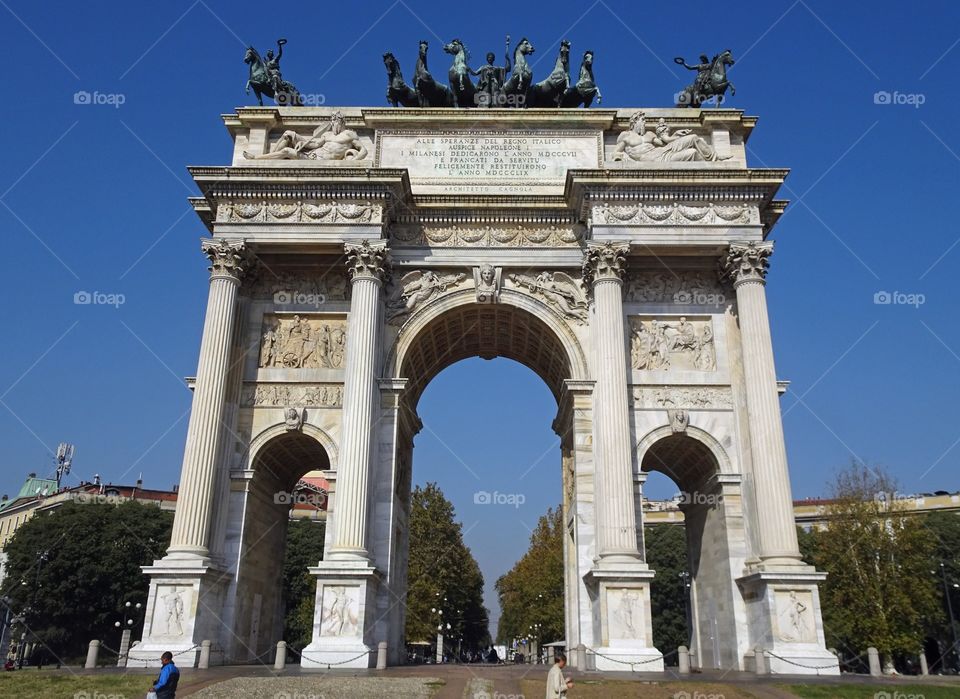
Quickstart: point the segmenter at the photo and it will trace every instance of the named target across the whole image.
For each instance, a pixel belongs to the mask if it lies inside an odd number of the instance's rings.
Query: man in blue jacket
[[[180,677],[179,671],[173,661],[173,656],[171,652],[167,651],[161,655],[161,663],[162,667],[159,675],[152,688],[158,699],[175,699],[177,685]]]

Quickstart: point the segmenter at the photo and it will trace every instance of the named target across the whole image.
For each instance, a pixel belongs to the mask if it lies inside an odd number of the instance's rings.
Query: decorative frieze
[[[252,298],[258,300],[270,300],[279,305],[310,305],[319,306],[330,301],[344,301],[349,299],[349,285],[346,272],[338,266],[312,272],[307,271],[289,272],[275,272],[266,268],[245,291]]]
[[[633,316],[629,319],[631,334],[631,365],[636,370],[716,371],[716,358],[714,338],[711,320],[688,320],[685,316],[677,319],[654,318],[646,321]]]
[[[731,390],[725,387],[682,387],[660,386],[634,387],[632,395],[634,407],[640,409],[694,410],[699,409],[721,409],[728,410],[733,408],[733,400]]]
[[[235,201],[221,203],[217,208],[217,223],[335,223],[378,224],[382,222],[383,208],[381,204],[368,202],[360,203],[339,203],[335,201],[273,201],[262,200],[258,201]]]
[[[406,274],[397,282],[392,283],[387,303],[387,316],[390,323],[399,324],[411,313],[448,290],[458,287],[466,281],[467,275],[462,272],[453,272],[447,273],[429,269],[412,271]]]
[[[577,224],[554,225],[517,223],[498,225],[461,225],[457,224],[421,225],[398,225],[391,228],[391,240],[398,245],[437,247],[571,247],[579,245],[583,238],[584,228]]]
[[[346,350],[346,322],[338,318],[324,317],[306,318],[300,315],[290,316],[266,316],[264,320],[264,330],[261,340],[258,366],[262,368],[342,368]]]
[[[287,408],[291,406],[308,407],[342,407],[343,389],[342,384],[324,383],[307,383],[301,384],[260,382],[244,384],[241,395],[241,404],[245,407],[278,407]]]
[[[611,204],[607,202],[598,202],[592,210],[594,224],[621,225],[733,225],[760,225],[759,207],[754,204],[682,204],[678,202],[653,204],[649,203]]]
[[[625,280],[624,300],[628,302],[643,303],[670,303],[721,306],[727,301],[724,286],[718,282],[716,272],[704,270],[685,270],[673,271],[663,270],[639,270],[630,272]]]

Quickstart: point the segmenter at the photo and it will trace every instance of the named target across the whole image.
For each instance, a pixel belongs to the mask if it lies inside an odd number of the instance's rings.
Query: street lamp
[[[953,639],[953,643],[951,650],[955,652],[960,648],[960,643],[958,643],[958,636],[950,594],[950,587],[948,584],[946,575],[945,564],[941,561],[939,564],[944,590],[944,595],[946,599],[950,623]],[[954,583],[952,588],[960,588],[960,585]]]
[[[117,667],[125,667],[127,663],[133,625],[141,612],[142,604],[138,602],[134,604],[127,600],[123,606],[123,614],[124,620],[122,624],[119,620],[114,622],[114,627],[118,629],[123,628],[119,649]]]

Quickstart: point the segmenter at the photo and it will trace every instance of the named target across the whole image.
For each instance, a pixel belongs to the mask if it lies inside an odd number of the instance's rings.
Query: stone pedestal
[[[589,575],[597,586],[599,609],[599,647],[591,649],[595,653],[594,668],[603,671],[629,671],[632,664],[635,671],[659,672],[664,670],[662,654],[652,643],[652,615],[650,601],[650,582],[656,574],[649,570],[639,570],[634,566],[627,566],[618,571],[609,566],[601,571],[595,570]]]
[[[826,574],[809,570],[805,572],[787,573],[753,573],[737,580],[746,605],[752,644],[754,648],[766,651],[768,673],[776,674],[840,675],[838,658],[826,649],[817,584],[825,580]]]
[[[375,599],[379,579],[373,566],[346,562],[324,562],[308,571],[317,578],[313,636],[311,643],[302,650],[301,667],[321,669],[334,668],[375,668],[378,644],[372,633],[376,608]]]

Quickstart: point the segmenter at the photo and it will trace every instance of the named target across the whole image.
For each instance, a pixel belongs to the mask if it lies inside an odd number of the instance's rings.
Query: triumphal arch
[[[774,672],[836,672],[836,659],[825,648],[817,586],[824,576],[802,562],[798,552],[765,293],[772,244],[768,237],[786,205],[776,196],[787,170],[749,167],[745,145],[757,121],[733,109],[522,109],[257,107],[224,116],[235,147],[228,165],[190,168],[201,194],[191,202],[209,233],[201,245],[211,264],[209,292],[172,540],[166,555],[149,566],[150,590],[143,639],[131,657],[153,663],[164,649],[191,656],[205,639],[226,662],[268,658],[283,629],[279,588],[289,493],[304,472],[321,468],[331,484],[324,558],[309,569],[317,584],[313,641],[302,651],[304,667],[369,667],[383,641],[392,664],[402,662],[411,476],[418,399],[433,375],[466,357],[510,357],[534,370],[556,398],[563,491],[566,645],[584,645],[599,669],[662,669],[666,652],[653,646],[649,588],[656,572],[645,562],[641,500],[648,473],[662,471],[686,494],[694,663],[705,668],[751,669],[758,647]]]

